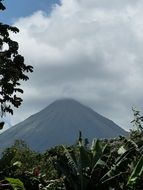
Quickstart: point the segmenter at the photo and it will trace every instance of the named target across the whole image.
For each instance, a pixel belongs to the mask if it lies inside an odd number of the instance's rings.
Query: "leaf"
[[[98,153],[102,153],[102,146],[101,142],[97,139],[95,139],[92,141],[91,150],[93,154],[94,155]]]
[[[5,180],[7,180],[13,188],[15,190],[25,190],[23,183],[18,179],[10,178],[5,178]]]
[[[0,130],[3,129],[5,123],[4,122],[0,122]]]
[[[17,92],[23,93],[24,91],[22,89],[18,88],[14,88],[14,91]]]
[[[130,158],[132,153],[133,155],[133,150],[135,149],[131,148],[130,149],[125,152],[126,153],[121,154],[121,156],[117,159],[115,163],[108,172],[104,174],[104,175],[101,179],[102,184],[107,182],[108,181],[112,180],[114,177],[114,179],[119,176],[123,174],[121,173],[127,172],[125,171],[121,171],[125,169],[122,169],[122,166],[126,166],[125,165],[128,159],[129,156]]]
[[[57,162],[60,168],[63,172],[64,173],[66,174],[72,172],[73,175],[77,176],[78,172],[77,163],[76,158],[74,158],[72,154],[70,154],[69,150],[64,146],[63,145],[64,155],[67,161],[65,162],[64,158],[61,157],[61,159],[59,156]],[[67,170],[68,168],[68,172]]]
[[[94,139],[91,146],[92,158],[92,167],[94,168],[96,164],[101,157],[103,153],[103,148],[101,143],[98,139],[96,140]]]
[[[22,163],[19,161],[17,161],[13,163],[13,166],[21,167]]]
[[[79,157],[79,170],[82,171],[82,169],[90,166],[91,162],[90,156],[90,152],[83,146],[79,147],[80,154]]]
[[[5,10],[5,6],[0,2],[0,10]]]
[[[128,181],[127,185],[131,187],[135,184],[138,178],[142,176],[143,172],[143,156],[141,156],[135,167],[130,176]]]
[[[135,148],[133,147],[127,150],[127,151],[122,154],[121,154],[119,158],[117,158],[116,163],[116,164],[120,162],[126,158],[131,158],[132,155],[133,157],[133,153],[135,150]]]
[[[24,69],[28,72],[33,72],[33,67],[30,65],[26,66],[26,69]]]
[[[127,150],[123,147],[125,146],[121,146],[118,150],[118,154],[124,154],[126,151]]]

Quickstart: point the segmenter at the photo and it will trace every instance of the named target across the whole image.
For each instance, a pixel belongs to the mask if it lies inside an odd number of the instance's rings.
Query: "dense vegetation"
[[[103,190],[143,190],[143,131],[139,128],[130,132],[128,137],[120,137],[113,139],[101,139],[103,140],[94,139],[91,145],[89,145],[86,139],[83,139],[80,132],[78,142],[72,146],[65,146],[63,145],[51,148],[42,154],[32,151],[24,141],[17,140],[12,147],[8,148],[4,151],[0,160],[0,170],[1,190],[4,184],[8,185],[6,189],[11,189],[42,190],[50,190],[48,189],[56,190],[60,189],[65,190]],[[14,183],[9,180],[13,179],[20,180]],[[19,188],[15,186],[20,183]]]

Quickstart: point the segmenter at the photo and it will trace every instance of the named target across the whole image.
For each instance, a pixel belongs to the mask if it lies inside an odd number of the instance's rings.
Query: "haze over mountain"
[[[127,132],[121,128],[112,121],[102,116],[94,111],[90,108],[72,99],[64,99],[60,100],[57,100],[41,111],[31,116],[22,122],[12,127],[0,135],[0,152],[6,147],[10,146],[16,139],[23,139],[33,149],[37,151],[44,151],[53,146],[61,144],[74,144],[78,138],[79,130],[82,131],[84,137],[88,138],[90,141],[94,138],[109,138],[116,137],[119,135],[127,135]]]

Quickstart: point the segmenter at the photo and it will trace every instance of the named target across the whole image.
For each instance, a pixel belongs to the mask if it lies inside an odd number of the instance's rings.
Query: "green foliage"
[[[134,183],[135,185],[138,179],[139,177],[140,179],[143,175],[143,155],[142,155],[137,162],[137,164],[136,162],[133,170],[130,176],[129,175],[129,179],[127,185],[131,187],[135,186],[134,185]]]
[[[37,155],[35,152],[30,149],[24,141],[20,140],[16,140],[13,146],[9,148],[5,149],[5,150],[2,155],[2,157],[0,161],[0,170],[3,171],[4,175],[11,176],[13,175],[14,176],[22,174],[23,172],[27,170],[27,168],[31,168],[37,165],[38,164]]]
[[[142,131],[143,131],[142,123],[143,119],[143,116],[140,115],[140,111],[139,111],[134,108],[132,108],[133,113],[134,117],[134,119],[130,122],[134,124],[132,125],[137,127],[137,130]]]
[[[54,158],[54,162],[57,169],[61,172],[61,176],[65,177],[64,181],[66,190],[88,190],[88,189],[92,190],[96,189],[100,190],[104,189],[109,190],[113,189],[116,190],[141,190],[138,188],[139,184],[143,182],[143,162],[142,157],[143,147],[143,143],[138,144],[133,140],[129,138],[119,137],[119,138],[105,141],[93,140],[91,147],[86,146],[82,138],[79,138],[79,143],[74,150],[67,148],[63,145],[63,154],[58,154]]]
[[[106,153],[106,150],[107,146],[102,144],[99,140],[94,140],[90,148],[87,147],[81,137],[79,140],[77,147],[76,152],[72,150],[68,149],[64,146],[63,147],[63,155],[58,155],[54,158],[54,162],[57,169],[61,171],[61,172],[65,177],[65,185],[67,190],[73,189],[74,190],[79,189],[84,190],[93,188],[100,186],[97,184],[93,184],[94,173],[97,168],[98,168],[102,169],[107,167],[104,161]],[[98,179],[95,180],[99,180],[99,177]]]
[[[25,190],[23,183],[18,179],[10,178],[5,178],[6,182],[7,180],[11,186],[12,186],[13,190]]]
[[[17,140],[11,147],[6,149],[3,153],[2,157],[0,160],[0,177],[2,185],[6,185],[8,189],[15,188],[6,180],[4,180],[6,175],[9,178],[15,178],[20,180],[24,185],[25,189],[36,190],[55,190],[59,189],[66,190],[96,190],[94,189],[103,190],[103,189],[110,190],[143,190],[143,130],[134,130],[130,132],[129,137],[120,137],[112,139],[105,139],[101,140],[95,139],[92,141],[91,146],[82,138],[81,131],[80,133],[78,141],[76,145],[70,146],[62,146],[53,147],[49,150],[42,154],[37,153],[31,150],[26,143],[21,140]]]
[[[90,147],[80,135],[79,142],[75,145],[67,147],[68,146],[58,146],[50,149],[43,154],[36,153],[29,148],[23,141],[16,141],[14,145],[4,151],[3,156],[0,161],[1,179],[4,179],[6,176],[10,178],[16,178],[20,179],[23,183],[26,189],[35,190],[51,190],[49,189],[55,190],[59,189],[66,190],[93,190],[97,189],[100,190],[104,189],[109,190],[142,190],[143,180],[143,143],[141,133],[139,130],[137,134],[133,130],[127,138],[123,137],[119,137],[114,139],[104,139],[102,140],[94,139]],[[140,142],[139,137],[141,140]]]
[[[1,110],[0,116],[3,117],[4,113],[8,112],[12,114],[13,114],[13,106],[18,108],[21,104],[22,100],[23,99],[16,94],[21,93],[23,93],[23,91],[19,86],[21,85],[19,81],[24,80],[25,81],[29,79],[27,75],[24,73],[33,72],[33,67],[30,65],[26,65],[24,62],[24,57],[19,54],[18,51],[19,48],[18,43],[10,38],[10,32],[17,33],[19,32],[19,29],[17,28],[0,22],[0,112]],[[17,168],[21,168],[22,162],[25,157],[26,150],[29,151],[27,147],[23,153],[22,151],[20,157],[18,157],[18,149],[15,149],[15,145],[12,149],[7,149],[5,153],[0,161],[1,162],[0,169],[0,178],[1,180],[0,185],[0,189],[5,189],[10,190],[8,189],[19,190],[23,190],[25,189],[23,184],[19,179],[9,178],[5,178],[5,176],[11,176]],[[2,0],[0,0],[0,11],[1,11],[5,10],[5,6],[3,5]],[[0,122],[0,129],[2,129],[4,125],[4,122]],[[16,160],[16,162],[13,161],[14,157]],[[28,160],[29,157],[25,158]],[[20,160],[19,162],[20,158],[21,156],[21,162]]]
[[[21,105],[22,99],[21,97],[17,96],[17,93],[23,93],[23,90],[19,87],[20,85],[20,80],[24,80],[25,81],[29,79],[27,75],[24,73],[33,72],[33,67],[30,65],[26,65],[24,62],[24,57],[19,54],[18,51],[19,48],[18,43],[10,38],[10,32],[17,33],[19,32],[19,29],[15,27],[7,25],[7,24],[0,23],[0,99],[1,111],[1,115],[2,117],[4,113],[8,112],[12,114],[13,114],[13,110],[12,106],[17,107],[17,108]],[[4,10],[5,8],[1,0],[0,1],[0,10]]]

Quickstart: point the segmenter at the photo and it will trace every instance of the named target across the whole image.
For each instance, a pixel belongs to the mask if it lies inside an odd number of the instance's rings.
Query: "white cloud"
[[[142,63],[143,57],[142,51],[143,47],[143,0],[133,1],[135,0],[78,0],[62,0],[61,6],[57,5],[48,17],[43,11],[39,11],[30,16],[18,19],[15,25],[20,29],[20,33],[15,38],[19,43],[21,52],[25,57],[25,62],[34,66],[35,70],[30,79],[24,87],[25,91],[24,98],[25,104],[17,111],[22,113],[18,120],[16,113],[14,121],[19,121],[32,113],[37,111],[46,106],[54,99],[64,97],[71,97],[86,103],[99,112],[112,119],[122,126],[127,127],[131,119],[131,107],[136,106],[143,111],[141,106],[142,102],[143,92],[142,87],[143,79],[142,75],[143,69]]]

